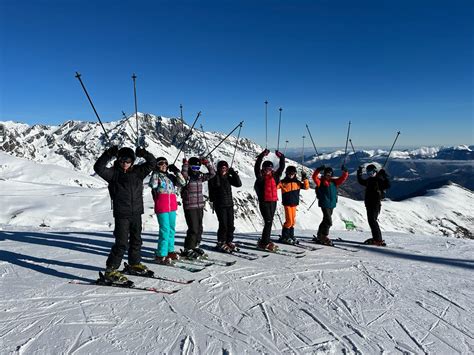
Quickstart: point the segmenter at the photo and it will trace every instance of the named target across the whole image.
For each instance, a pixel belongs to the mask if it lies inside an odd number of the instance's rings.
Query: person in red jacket
[[[326,245],[333,245],[332,241],[328,238],[329,230],[332,225],[332,216],[333,210],[336,206],[338,197],[337,188],[339,186],[348,178],[348,172],[344,165],[340,169],[344,172],[340,178],[333,177],[333,170],[331,167],[327,167],[323,165],[315,170],[312,176],[313,180],[316,184],[316,189],[318,200],[318,204],[322,211],[323,215],[323,219],[319,226],[317,235],[313,240],[314,242]],[[320,172],[324,172],[320,178],[319,176]]]
[[[270,239],[272,225],[278,199],[277,190],[277,186],[279,182],[285,166],[285,158],[283,154],[277,150],[275,153],[279,160],[279,167],[275,172],[273,169],[273,163],[268,160],[262,163],[264,157],[269,154],[269,150],[266,149],[258,155],[254,168],[254,172],[256,177],[256,181],[254,187],[258,197],[260,211],[264,221],[264,226],[261,238],[258,242],[258,247],[264,249],[271,251],[275,251],[279,248]]]

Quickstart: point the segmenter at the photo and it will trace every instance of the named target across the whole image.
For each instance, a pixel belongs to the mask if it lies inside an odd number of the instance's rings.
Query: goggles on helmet
[[[190,167],[192,171],[198,171],[200,170],[200,166],[198,165],[191,165]]]

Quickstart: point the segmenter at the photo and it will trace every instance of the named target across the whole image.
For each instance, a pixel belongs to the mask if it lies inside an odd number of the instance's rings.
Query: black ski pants
[[[317,234],[318,237],[323,236],[328,236],[329,234],[330,227],[332,226],[332,218],[333,208],[327,208],[321,207],[322,212],[323,214],[323,218],[319,226]]]
[[[264,227],[262,232],[261,241],[262,244],[268,244],[272,240],[270,239],[273,220],[276,209],[277,201],[272,201],[270,202],[259,202],[259,208],[263,218],[264,223]]]
[[[380,213],[381,209],[381,204],[375,204],[371,205],[366,205],[367,217],[373,239],[378,241],[382,241],[382,235],[378,222],[378,217]]]
[[[141,232],[142,230],[142,222],[141,215],[137,215],[129,218],[115,218],[115,225],[114,232],[115,242],[111,250],[106,263],[107,268],[112,268],[116,269],[120,268],[122,260],[128,247],[128,264],[133,265],[140,263],[141,259],[140,253],[142,244]]]
[[[215,212],[217,216],[219,224],[217,234],[217,238],[219,243],[230,243],[233,241],[235,228],[234,225],[234,210],[233,206],[223,207],[216,206]]]
[[[184,244],[184,249],[193,249],[199,246],[202,240],[203,226],[202,222],[203,220],[203,208],[198,208],[194,209],[184,209],[185,219],[188,227]]]

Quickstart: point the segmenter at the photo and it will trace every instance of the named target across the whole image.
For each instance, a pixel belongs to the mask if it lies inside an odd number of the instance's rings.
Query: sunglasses
[[[120,161],[118,162],[122,163],[126,163],[130,164],[132,163],[132,159],[128,158],[122,158],[118,160]]]
[[[168,162],[166,161],[160,161],[156,164],[160,166],[163,165],[168,165]]]

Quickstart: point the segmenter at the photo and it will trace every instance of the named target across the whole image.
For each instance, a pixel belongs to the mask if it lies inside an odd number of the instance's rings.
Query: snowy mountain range
[[[18,225],[44,225],[57,227],[72,226],[83,228],[108,229],[113,223],[105,181],[93,175],[92,165],[105,148],[105,136],[99,124],[69,121],[59,126],[27,125],[3,121],[4,130],[0,147],[7,153],[0,153],[0,187],[9,193],[4,196],[4,203],[0,215],[0,223]],[[424,234],[433,234],[472,238],[474,234],[472,211],[474,204],[472,191],[455,184],[450,184],[429,192],[424,196],[397,202],[388,200],[384,202],[381,223],[383,230]],[[243,187],[234,191],[237,232],[258,232],[261,228],[261,219],[253,186],[253,164],[262,147],[244,138],[239,138],[233,165],[242,177]],[[140,136],[145,137],[147,148],[156,156],[165,156],[172,162],[177,154],[181,143],[190,127],[180,119],[140,114]],[[341,197],[334,217],[335,229],[345,229],[344,219],[353,221],[360,230],[368,230],[363,202]],[[320,222],[321,214],[315,202],[314,189],[301,192],[302,199],[297,220],[297,227],[315,230]],[[186,156],[203,155],[218,144],[226,134],[195,130],[185,146]],[[124,120],[104,124],[113,144],[133,146],[136,139],[133,127]],[[216,159],[232,160],[237,137],[231,136],[218,147],[212,156]],[[144,225],[147,230],[157,229],[150,194],[147,187],[145,191],[146,211]],[[207,205],[204,221],[205,228],[214,230],[218,227],[216,218]],[[281,207],[275,218],[274,228],[278,231],[281,227],[279,219],[285,219]],[[178,229],[185,229],[185,223],[182,215],[178,213]],[[355,176],[353,171],[347,185],[355,184]],[[383,152],[372,152],[371,158],[383,156]],[[267,157],[277,163],[277,157],[272,153]],[[331,159],[340,158],[340,152],[334,152]],[[302,167],[289,159],[286,165],[293,164]],[[419,150],[426,153],[433,154],[433,150]]]

